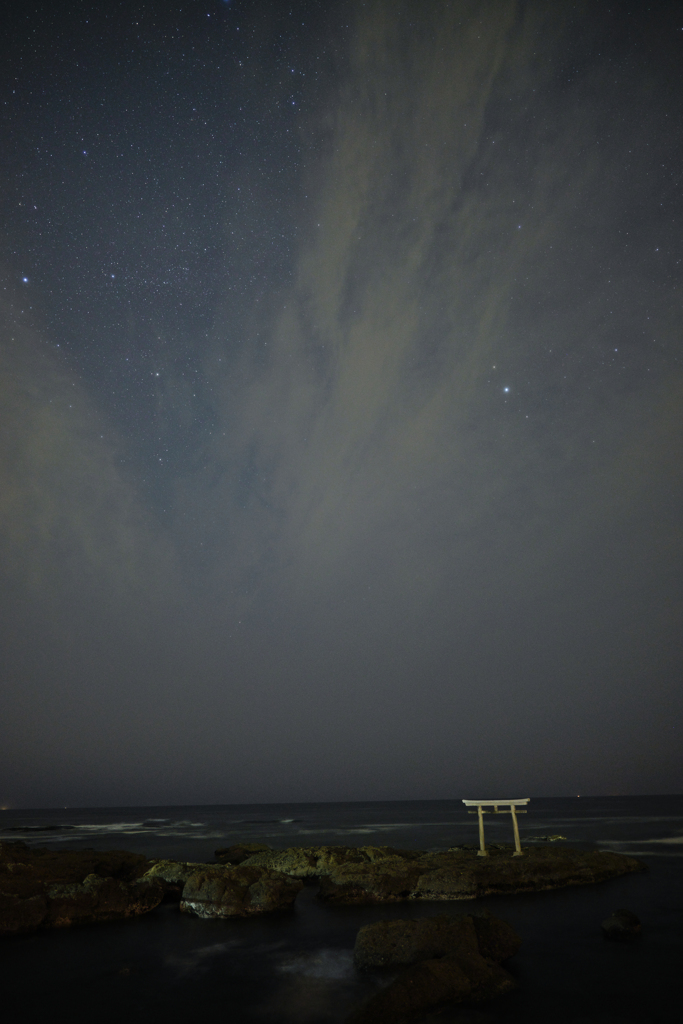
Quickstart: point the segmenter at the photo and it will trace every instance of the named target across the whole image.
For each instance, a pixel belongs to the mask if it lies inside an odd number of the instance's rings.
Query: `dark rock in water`
[[[304,885],[300,880],[265,868],[228,865],[222,866],[164,860],[153,863],[144,878],[157,878],[168,884],[180,887],[180,910],[205,918],[243,917],[290,908]]]
[[[158,879],[139,879],[129,884],[111,877],[103,878],[95,874],[90,874],[80,883],[50,886],[47,890],[48,912],[44,923],[56,927],[67,926],[73,924],[124,918],[148,912],[161,903],[166,888]]]
[[[19,934],[36,930],[43,924],[47,915],[47,899],[41,895],[24,898],[13,894],[0,892],[0,935]]]
[[[594,883],[635,871],[644,870],[645,866],[635,859],[606,851],[581,851],[550,847],[535,847],[524,850],[525,856],[513,858],[511,849],[492,850],[487,858],[477,858],[476,853],[464,850],[452,850],[442,853],[426,853],[404,857],[397,852],[374,862],[343,862],[327,871],[321,879],[319,898],[325,902],[348,903],[374,903],[409,899],[446,900],[470,899],[491,894],[535,891]]]
[[[300,881],[282,874],[258,868],[246,868],[238,866],[218,869],[207,868],[189,875],[182,891],[180,909],[203,918],[223,918],[237,916],[248,916],[290,908],[304,884]]]
[[[355,864],[353,863],[343,864],[320,879],[318,898],[325,902],[346,903],[395,902],[411,898],[418,888],[418,883],[421,876],[419,866],[404,861],[398,858],[389,858],[384,862]],[[459,893],[465,883],[464,878],[456,883]]]
[[[448,1003],[485,1001],[516,987],[516,981],[496,961],[510,957],[522,942],[509,925],[485,912],[481,917],[463,916],[458,918],[445,916],[415,920],[382,921],[360,928],[353,953],[356,965],[362,968],[406,968],[396,980],[375,994],[351,1016],[349,1024],[400,1024]]]
[[[611,916],[603,921],[601,926],[604,933],[607,938],[620,941],[633,939],[640,935],[641,931],[641,923],[637,916],[630,911],[625,909],[615,910]]]
[[[52,851],[30,848],[23,843],[0,843],[0,934],[14,934],[31,931],[41,927],[61,926],[73,923],[121,918],[147,912],[159,904],[164,896],[165,887],[161,882],[139,880],[148,863],[145,857],[121,851]]]
[[[490,959],[498,963],[505,961],[514,955],[520,948],[522,940],[508,923],[495,917],[486,910],[472,916],[477,938],[479,950],[483,957]]]
[[[384,968],[395,969],[407,966],[422,960],[451,955],[468,956],[473,952],[497,963],[512,957],[521,946],[521,939],[508,924],[485,911],[477,915],[441,916],[411,920],[385,920],[366,925],[358,931],[354,951],[355,965],[362,969]]]
[[[357,935],[354,951],[354,961],[357,967],[364,969],[380,968],[395,969],[409,966],[420,961],[441,957],[449,954],[479,952],[477,936],[472,917],[457,917],[443,916],[413,920],[386,920],[367,925],[360,929]]]
[[[96,874],[102,877],[112,877],[125,881],[132,881],[142,875],[148,866],[147,858],[142,855],[121,851],[70,850],[54,851],[39,848],[33,849],[21,842],[0,843],[0,890],[26,896],[33,895],[42,890],[41,886],[52,882],[71,883],[82,882],[87,875]]]
[[[533,891],[597,882],[645,868],[638,860],[606,851],[582,851],[544,847],[525,848],[524,857],[512,857],[513,847],[501,843],[489,846],[489,857],[479,858],[475,848],[461,847],[435,853],[402,850],[389,847],[343,847],[339,846],[295,847],[282,850],[265,849],[241,860],[241,867],[259,867],[300,878],[317,877],[321,880],[319,898],[324,901],[343,903],[363,903],[397,901],[408,899],[447,900],[469,899],[488,894]]]
[[[22,843],[0,843],[0,934],[15,934],[32,931],[40,927],[60,927],[74,924],[123,918],[148,912],[158,905],[168,891],[177,893],[181,910],[205,917],[249,916],[291,907],[303,884],[299,879],[261,867],[223,866],[170,861],[148,861],[145,857],[120,851],[62,851],[32,850]]]
[[[268,850],[252,855],[241,863],[245,866],[257,866],[284,873],[296,877],[321,877],[329,875],[342,865],[360,865],[370,866],[377,863],[386,864],[387,860],[396,859],[401,865],[420,858],[420,852],[399,850],[389,847],[373,847],[315,846],[313,847],[294,847],[283,850]]]
[[[241,866],[257,866],[299,878],[320,877],[319,899],[327,902],[358,903],[397,901],[408,899],[444,900],[469,899],[488,894],[532,891],[592,883],[643,869],[644,865],[635,859],[608,852],[532,847],[525,850],[523,857],[512,857],[513,847],[495,843],[489,849],[489,857],[479,859],[475,848],[462,847],[439,853],[400,850],[388,847],[296,847],[283,850],[264,850],[241,860]]]
[[[243,843],[224,848],[217,849],[214,854],[216,858],[220,863],[238,865],[249,857],[259,853],[270,852],[271,848],[267,845],[255,843]]]
[[[54,851],[29,849],[23,842],[0,843],[0,934],[12,934],[37,928],[144,913],[156,906],[165,893],[176,892],[183,910],[209,917],[246,916],[290,907],[301,887],[300,878],[320,877],[319,899],[335,903],[376,903],[406,900],[463,900],[493,893],[524,892],[593,883],[645,868],[638,860],[609,852],[540,848],[528,848],[523,857],[513,859],[511,847],[491,848],[490,857],[478,858],[475,850],[455,849],[439,853],[400,850],[389,847],[310,847],[273,850],[260,844],[243,844],[217,851],[227,862],[224,866],[170,861],[149,861],[143,856],[121,851]],[[508,942],[500,933],[490,934],[491,951]],[[487,924],[477,924],[484,944]]]
[[[169,860],[152,860],[144,876],[148,878],[155,878],[177,889],[181,892],[187,880],[191,875],[204,870],[211,869],[220,870],[214,865],[208,865],[202,862],[184,862]]]
[[[348,1024],[403,1024],[419,1015],[451,1002],[462,1002],[472,995],[472,985],[466,973],[454,958],[445,957],[423,961],[409,968],[397,979],[374,995],[348,1018]]]

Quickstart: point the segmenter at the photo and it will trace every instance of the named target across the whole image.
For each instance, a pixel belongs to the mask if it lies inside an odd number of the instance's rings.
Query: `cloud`
[[[582,23],[569,5],[419,4],[372,3],[359,7],[339,79],[313,108],[301,137],[307,179],[290,276],[254,309],[243,310],[228,285],[217,303],[212,350],[188,337],[211,382],[211,439],[168,483],[173,495],[164,525],[88,387],[9,309],[0,374],[3,460],[0,481],[6,579],[59,622],[85,622],[82,662],[71,677],[68,657],[57,670],[87,710],[56,716],[63,734],[93,733],[86,759],[137,803],[142,764],[146,799],[309,799],[448,795],[454,783],[555,789],[642,788],[637,771],[622,761],[631,741],[643,765],[653,737],[677,708],[680,614],[674,567],[680,566],[681,373],[676,360],[678,297],[670,278],[658,275],[653,232],[662,244],[676,240],[648,190],[647,164],[671,143],[663,121],[651,113],[657,74],[619,75],[599,57],[600,17]],[[167,384],[158,401],[182,433],[183,395]],[[659,763],[670,764],[670,741],[664,738]],[[233,318],[241,324],[243,345],[235,346]],[[16,678],[40,678],[35,666]]]
[[[99,413],[78,376],[64,367],[35,329],[22,322],[23,318],[12,305],[4,307],[0,353],[0,397],[2,446],[0,516],[4,567],[9,579],[26,587],[34,596],[53,603],[80,592],[86,601],[95,593],[100,601],[105,593],[114,606],[145,590],[157,588],[160,560],[168,570],[168,551],[163,552],[163,539],[156,535],[133,485],[122,470],[123,460],[111,424]]]
[[[496,574],[481,549],[489,549],[512,574],[531,561],[545,573],[612,506],[606,480],[642,440],[643,416],[653,431],[668,388],[656,372],[653,384],[603,369],[611,345],[605,323],[616,304],[618,328],[634,312],[625,288],[602,269],[614,252],[617,216],[605,180],[623,156],[624,136],[596,155],[601,116],[588,99],[602,80],[602,68],[589,71],[568,97],[558,86],[553,58],[575,40],[561,16],[550,24],[539,7],[498,6],[495,17],[482,16],[480,5],[426,5],[414,34],[406,10],[373,3],[358,17],[348,73],[327,126],[324,149],[309,171],[313,201],[291,288],[279,291],[257,333],[268,342],[226,382],[216,441],[209,453],[210,472],[239,551],[245,580],[251,574],[300,599],[358,585],[370,573],[379,573],[393,593],[425,605],[459,572],[489,589]],[[636,263],[621,268],[641,291]],[[211,542],[224,553],[220,525]]]

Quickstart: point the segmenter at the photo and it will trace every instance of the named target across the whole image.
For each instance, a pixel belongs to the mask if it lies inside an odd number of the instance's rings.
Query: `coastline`
[[[15,1004],[24,1016],[46,1017],[59,1004],[68,1005],[72,1024],[98,1019],[102,1022],[185,1024],[196,1015],[225,1016],[227,1006],[238,1024],[341,1024],[371,983],[353,971],[352,952],[358,930],[371,922],[488,911],[511,924],[524,942],[509,967],[520,987],[467,1016],[464,1010],[438,1016],[439,1023],[514,1024],[573,1024],[579,1019],[585,1024],[679,1024],[678,976],[683,934],[683,879],[680,867],[683,803],[682,797],[536,800],[526,834],[562,833],[569,841],[537,848],[597,850],[613,844],[615,849],[637,851],[649,869],[598,883],[551,890],[482,896],[463,902],[416,900],[370,904],[328,904],[317,899],[315,881],[306,878],[291,911],[240,918],[206,919],[180,911],[169,895],[151,912],[102,924],[43,929],[2,941],[0,981],[6,1005]],[[475,842],[477,832],[450,802],[417,803],[128,808],[9,812],[3,821],[12,826],[38,826],[31,846],[48,845],[52,851],[122,847],[148,858],[209,863],[215,850],[242,839],[282,849],[303,843],[390,843],[413,851]],[[632,945],[606,942],[599,924],[618,907],[631,908],[643,922],[643,936]],[[509,823],[498,834],[492,829],[490,840],[509,836]],[[45,826],[74,826],[66,831],[39,832]]]
[[[525,848],[522,857],[501,843],[482,858],[469,848],[453,848],[443,852],[402,850],[390,847],[315,846],[275,850],[260,844],[241,844],[215,851],[218,862],[206,863],[153,860],[125,851],[86,851],[31,849],[20,841],[0,843],[0,935],[8,936],[48,928],[133,917],[153,911],[167,896],[177,896],[181,911],[205,918],[244,917],[292,908],[305,878],[318,880],[317,898],[327,904],[379,904],[412,901],[461,901],[497,894],[529,893],[573,886],[590,885],[646,869],[642,861],[612,852]]]

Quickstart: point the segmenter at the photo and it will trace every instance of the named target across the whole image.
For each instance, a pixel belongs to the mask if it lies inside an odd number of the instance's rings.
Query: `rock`
[[[282,850],[270,850],[254,854],[240,863],[246,866],[258,866],[285,873],[295,877],[322,877],[330,874],[343,865],[370,865],[396,858],[402,863],[419,859],[421,853],[413,851],[401,851],[388,847],[372,847],[315,846],[317,847],[295,847]]]
[[[449,955],[469,956],[472,952],[498,963],[514,955],[521,946],[521,940],[509,924],[484,911],[480,914],[454,917],[445,915],[414,920],[398,920],[380,921],[363,927],[358,931],[354,952],[355,965],[362,969],[383,968],[396,969],[427,959]]]
[[[645,866],[635,859],[606,851],[581,851],[552,847],[537,847],[526,850],[524,857],[513,858],[511,848],[492,850],[487,858],[478,858],[474,851],[454,849],[441,853],[423,853],[406,858],[396,854],[374,862],[343,863],[331,869],[321,880],[318,897],[325,902],[346,903],[372,903],[410,899],[447,900],[470,899],[496,893],[528,892],[594,883],[631,872],[644,870]]]
[[[414,892],[409,898],[433,900],[452,900],[474,898],[478,895],[478,887],[475,872],[471,870],[460,861],[455,862],[451,862],[419,875]]]
[[[112,877],[125,881],[133,881],[144,873],[148,866],[147,857],[123,851],[68,850],[56,851],[41,849],[30,849],[24,842],[0,843],[0,890],[24,896],[34,895],[43,891],[44,885],[51,883],[81,883],[88,874],[96,874],[102,877]]]
[[[490,959],[497,963],[503,962],[513,956],[520,948],[522,940],[508,923],[493,916],[486,910],[472,916],[477,938],[479,951],[483,957]]]
[[[291,908],[298,894],[304,886],[300,879],[293,879],[288,876],[273,872],[265,873],[248,887],[248,898],[247,909],[249,913],[263,913]]]
[[[141,881],[139,876],[147,865],[146,857],[121,851],[64,851],[32,850],[23,843],[2,843],[0,847],[0,933],[8,935],[31,931],[40,927],[63,926],[72,923],[120,918],[147,912],[159,904],[164,896],[165,886],[161,881]]]
[[[355,1024],[399,1024],[447,1003],[485,1001],[516,987],[515,979],[496,962],[496,958],[504,960],[518,949],[521,941],[509,925],[485,913],[479,917],[463,916],[458,918],[445,916],[415,920],[380,921],[360,929],[354,951],[355,964],[361,968],[405,969],[398,978],[370,998],[350,1019]],[[495,953],[495,958],[483,954],[485,950]]]
[[[215,868],[210,866],[205,866],[187,876],[183,887],[180,905],[181,911],[192,913],[202,918],[224,918],[236,916],[242,917],[290,908],[303,886],[301,881],[282,874],[255,867],[247,868],[243,866]]]
[[[181,862],[170,860],[152,860],[151,865],[145,873],[144,878],[155,878],[159,879],[168,885],[178,887],[182,890],[189,876],[203,870],[214,866],[205,864],[201,862]]]
[[[386,860],[373,863],[343,864],[320,879],[320,885],[317,896],[321,901],[333,903],[354,903],[393,902],[409,899],[416,890],[420,871],[420,867],[397,858],[389,858]]]
[[[143,878],[130,883],[124,882],[111,877],[103,878],[95,874],[90,874],[80,883],[50,886],[47,890],[48,906],[45,924],[61,928],[72,924],[124,918],[148,912],[158,906],[164,897],[165,888],[160,880]]]
[[[482,1002],[511,990],[516,986],[514,979],[502,968],[476,955],[466,959],[456,956],[448,956],[421,961],[405,970],[396,980],[375,994],[349,1017],[349,1024],[402,1024],[449,1003]]]
[[[625,909],[615,910],[611,916],[603,921],[601,927],[606,937],[610,939],[619,941],[630,940],[640,935],[641,931],[641,923],[637,916],[630,911]]]
[[[505,844],[491,844],[487,858],[479,858],[475,847],[464,846],[437,853],[402,850],[389,847],[343,847],[337,846],[295,847],[282,850],[263,848],[242,859],[242,853],[248,851],[248,843],[216,851],[229,862],[283,873],[295,878],[318,877],[321,881],[318,897],[323,901],[342,903],[373,903],[408,899],[449,900],[470,899],[489,894],[533,891],[593,883],[634,871],[643,870],[645,866],[637,860],[607,851],[582,851],[552,847],[531,847],[526,849],[524,857],[512,857],[513,847]]]
[[[527,849],[523,858],[512,858],[510,846],[492,847],[488,858],[477,858],[475,850],[463,847],[439,853],[400,850],[389,847],[303,847],[277,851],[259,844],[243,844],[216,851],[227,860],[225,866],[169,861],[148,861],[145,857],[123,851],[54,851],[30,849],[23,842],[0,843],[0,931],[6,934],[81,920],[97,920],[146,912],[158,903],[163,890],[182,896],[182,909],[206,916],[246,915],[290,907],[302,885],[291,883],[307,877],[320,877],[319,899],[339,903],[381,903],[410,899],[459,900],[495,893],[523,892],[593,883],[645,868],[638,860],[614,853],[537,847]],[[154,886],[135,886],[142,876]],[[479,926],[483,943],[487,925]],[[507,942],[499,933],[496,941]]]
[[[47,915],[47,901],[44,896],[38,895],[26,898],[22,898],[16,895],[0,892],[0,935],[18,934],[33,931],[42,925]]]
[[[456,954],[445,959],[454,959],[469,979],[471,985],[470,1002],[481,1002],[486,1001],[512,990],[517,987],[517,983],[512,975],[497,963],[485,958],[478,951],[465,954]]]
[[[396,980],[375,994],[359,1009],[350,1016],[348,1024],[402,1024],[418,1015],[450,1002],[461,1002],[471,995],[472,987],[468,977],[457,962],[451,958],[443,958],[423,961],[409,968]]]
[[[144,857],[119,851],[108,852],[31,850],[22,842],[0,845],[0,934],[15,934],[34,930],[39,927],[61,927],[73,924],[121,918],[148,912],[159,904],[167,892],[175,890],[182,910],[204,917],[247,916],[291,907],[303,884],[300,880],[261,867],[223,866],[165,860],[150,862]]]
[[[382,968],[395,969],[409,966],[420,961],[457,953],[479,953],[477,934],[472,916],[458,917],[442,916],[412,920],[385,920],[366,925],[358,931],[354,951],[354,962],[360,969]]]
[[[272,848],[264,844],[252,843],[243,843],[215,850],[215,857],[220,863],[238,865],[248,858],[258,853],[267,853],[272,852]]]
[[[423,851],[406,850],[390,847],[383,847],[365,846],[359,848],[365,857],[372,863],[383,862],[393,859],[399,859],[407,863],[418,862],[424,855]]]
[[[243,916],[289,908],[304,885],[300,880],[260,867],[241,865],[210,865],[199,863],[163,860],[154,862],[144,877],[160,879],[168,885],[178,887],[180,894],[180,910],[205,918]]]

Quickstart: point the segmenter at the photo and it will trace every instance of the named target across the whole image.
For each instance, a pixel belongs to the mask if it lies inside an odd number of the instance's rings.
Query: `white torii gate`
[[[524,856],[521,848],[517,818],[517,813],[527,813],[526,809],[515,810],[529,803],[531,798],[510,800],[471,800],[463,799],[463,803],[469,807],[477,807],[476,811],[472,810],[467,813],[478,813],[480,849],[477,853],[478,856],[489,856],[485,846],[483,814],[492,812],[484,809],[484,807],[493,807],[493,813],[510,813],[512,818],[515,842],[515,851],[512,856]],[[499,811],[499,807],[505,808]]]

